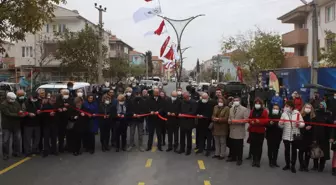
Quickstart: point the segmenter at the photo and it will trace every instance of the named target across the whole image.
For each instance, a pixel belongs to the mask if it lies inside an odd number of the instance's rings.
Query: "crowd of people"
[[[23,90],[8,93],[6,99],[1,105],[3,137],[2,142],[3,159],[8,161],[11,147],[13,157],[20,157],[22,153],[27,156],[35,154],[40,154],[45,157],[66,152],[70,152],[75,156],[81,155],[83,151],[94,155],[96,149],[95,135],[99,132],[102,152],[108,152],[113,146],[116,152],[137,150],[141,152],[152,150],[155,132],[157,137],[157,150],[162,151],[167,142],[166,152],[174,151],[179,154],[191,155],[192,151],[192,130],[196,128],[196,154],[203,154],[209,157],[214,149],[212,158],[235,163],[242,166],[244,141],[246,137],[246,124],[248,124],[248,141],[250,148],[248,159],[252,159],[252,167],[260,168],[264,141],[266,137],[269,162],[270,167],[280,167],[277,161],[282,140],[284,144],[285,165],[283,169],[296,173],[296,160],[299,159],[300,171],[316,170],[320,172],[324,170],[326,161],[331,159],[331,150],[333,150],[332,165],[332,173],[336,176],[336,128],[331,126],[335,123],[336,107],[336,92],[333,100],[324,101],[319,99],[318,94],[308,103],[303,103],[297,92],[293,92],[293,101],[281,96],[270,87],[268,98],[260,97],[257,93],[257,88],[251,90],[248,100],[244,100],[240,97],[225,97],[225,92],[218,88],[213,96],[205,93],[198,94],[193,87],[184,92],[180,87],[169,96],[161,89],[153,87],[151,92],[134,84],[129,87],[116,87],[107,83],[91,92],[85,95],[82,89],[73,90],[73,85],[70,81],[68,88],[60,90],[59,94],[50,94],[42,89],[28,97]],[[147,145],[143,140],[143,135],[148,132]],[[311,158],[313,162],[313,168],[308,169]],[[14,144],[10,147],[10,139],[12,135]],[[129,127],[130,133],[126,134]]]

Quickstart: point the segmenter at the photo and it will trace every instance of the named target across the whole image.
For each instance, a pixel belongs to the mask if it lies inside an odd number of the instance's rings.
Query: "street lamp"
[[[203,14],[198,14],[200,15],[193,16],[186,19],[183,19],[179,20],[173,19],[159,15],[156,15],[167,21],[173,28],[175,32],[177,39],[177,50],[180,56],[180,62],[179,71],[177,75],[176,88],[176,90],[179,86],[180,88],[181,76],[183,65],[183,52],[181,46],[181,41],[183,33],[187,25],[192,21],[198,17],[202,16],[206,16]],[[179,27],[178,27],[174,24],[178,23],[179,25]],[[181,28],[181,23],[185,23],[184,24]],[[179,28],[181,29],[176,29]]]

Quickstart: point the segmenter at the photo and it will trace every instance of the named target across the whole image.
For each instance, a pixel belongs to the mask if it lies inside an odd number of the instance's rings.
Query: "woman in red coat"
[[[263,143],[265,135],[266,127],[268,123],[268,112],[264,107],[263,101],[261,99],[257,98],[254,103],[254,107],[251,112],[249,117],[250,121],[249,120],[250,142],[250,148],[252,155],[253,159],[252,166],[255,167],[260,167],[260,162],[262,154]]]

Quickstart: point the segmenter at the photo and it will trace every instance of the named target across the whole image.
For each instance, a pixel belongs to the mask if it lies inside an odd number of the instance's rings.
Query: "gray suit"
[[[245,137],[246,131],[245,126],[246,122],[242,123],[234,123],[230,124],[229,129],[230,127],[230,133],[229,137],[233,139],[244,139]],[[248,109],[240,105],[239,105],[235,114],[234,115],[234,111],[235,107],[234,106],[230,108],[230,111],[229,120],[233,120],[248,119],[249,115],[249,113]]]

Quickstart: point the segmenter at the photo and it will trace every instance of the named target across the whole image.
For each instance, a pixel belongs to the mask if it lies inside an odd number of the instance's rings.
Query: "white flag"
[[[175,59],[175,60],[179,60],[180,58],[180,56],[178,52],[177,51],[177,46],[178,45],[174,44],[173,48]]]
[[[137,23],[141,21],[149,19],[154,17],[159,14],[161,14],[161,9],[159,7],[153,8],[148,8],[142,7],[138,9],[133,15],[134,22]]]

